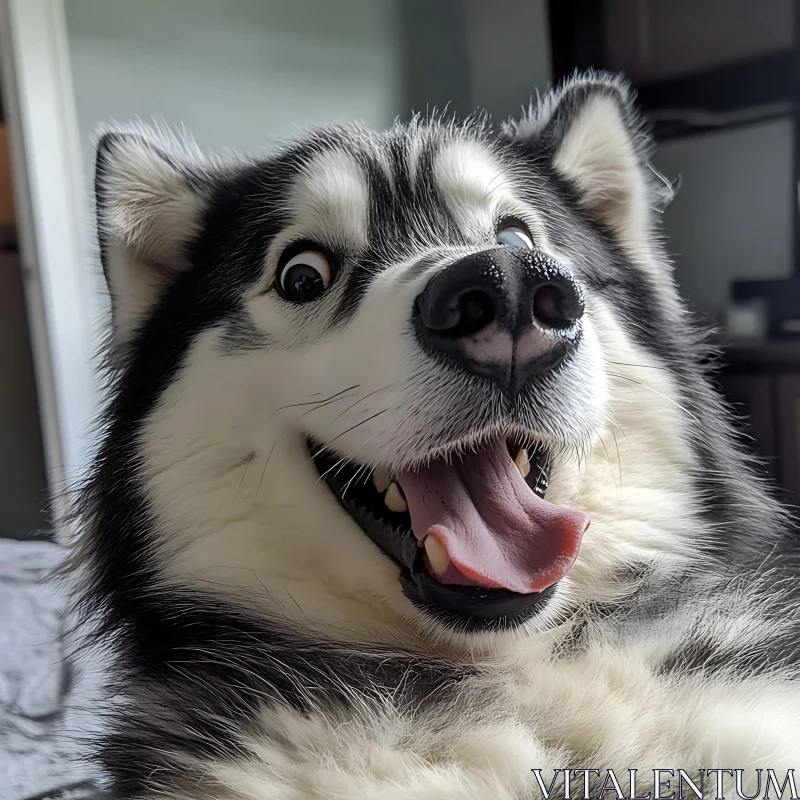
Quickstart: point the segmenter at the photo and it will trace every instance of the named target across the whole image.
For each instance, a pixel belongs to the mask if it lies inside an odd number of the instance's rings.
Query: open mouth
[[[377,545],[400,566],[403,591],[413,603],[450,624],[466,629],[499,628],[517,625],[536,612],[573,565],[589,518],[583,513],[550,503],[544,499],[549,479],[550,458],[546,450],[529,451],[518,443],[498,436],[476,450],[435,458],[425,467],[391,476],[348,461],[310,441],[309,446],[316,468],[342,506]]]

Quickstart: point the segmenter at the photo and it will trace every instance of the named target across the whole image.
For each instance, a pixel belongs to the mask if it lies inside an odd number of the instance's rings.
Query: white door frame
[[[16,215],[36,378],[50,494],[57,520],[67,511],[68,492],[83,473],[91,443],[91,425],[96,410],[98,394],[93,364],[99,305],[92,279],[93,261],[88,257],[87,192],[84,187],[63,0],[0,0],[0,53],[4,112],[9,134]]]

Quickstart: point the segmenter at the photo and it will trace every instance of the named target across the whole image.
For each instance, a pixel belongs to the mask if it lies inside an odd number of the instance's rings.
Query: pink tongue
[[[476,453],[470,453],[452,465],[437,462],[418,472],[401,474],[398,479],[408,503],[414,533],[420,545],[428,535],[437,538],[449,555],[451,566],[438,578],[444,583],[477,584],[485,588],[503,588],[522,594],[542,591],[562,578],[576,559],[581,539],[589,524],[587,514],[554,505],[542,499],[528,486],[509,454],[504,440],[498,439]]]

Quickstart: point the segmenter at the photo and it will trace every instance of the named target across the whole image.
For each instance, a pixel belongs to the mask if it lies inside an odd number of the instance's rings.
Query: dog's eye
[[[534,244],[528,232],[522,227],[518,225],[507,225],[498,231],[496,237],[497,244],[516,247],[522,247],[532,251]]]
[[[284,295],[290,300],[298,303],[307,302],[317,298],[327,289],[330,284],[332,273],[328,259],[320,252],[309,250],[293,256],[283,267],[280,273],[279,285]]]

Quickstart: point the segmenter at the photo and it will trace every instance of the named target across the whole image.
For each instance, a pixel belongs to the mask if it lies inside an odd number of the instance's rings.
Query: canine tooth
[[[434,537],[429,535],[424,539],[424,545],[430,566],[434,573],[438,576],[442,575],[446,570],[450,563],[450,559],[446,550],[439,540]]]
[[[519,450],[514,460],[515,464],[523,477],[526,478],[530,472],[530,461],[528,452],[526,448],[522,447]]]
[[[391,478],[385,473],[380,470],[375,469],[372,474],[372,478],[375,489],[380,493],[387,491],[392,483]]]
[[[392,482],[388,489],[384,498],[385,505],[392,511],[398,513],[408,511],[408,505],[399,488],[396,482]]]

